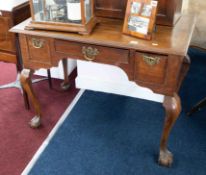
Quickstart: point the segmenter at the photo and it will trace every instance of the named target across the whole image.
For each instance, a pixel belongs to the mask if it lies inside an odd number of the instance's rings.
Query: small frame
[[[123,33],[138,37],[139,38],[141,38],[149,40],[152,38],[152,34],[154,27],[156,16],[157,11],[157,7],[158,1],[150,0],[128,0],[127,5],[124,22],[123,29]]]

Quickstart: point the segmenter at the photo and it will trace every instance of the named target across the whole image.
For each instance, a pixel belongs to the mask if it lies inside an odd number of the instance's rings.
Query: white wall
[[[183,0],[182,11],[184,12],[187,8],[188,10],[189,1],[190,0]]]
[[[163,95],[153,93],[150,89],[138,86],[136,83],[129,81],[127,76],[123,70],[115,66],[89,62],[83,61],[77,61],[77,65],[78,75],[76,79],[76,87],[79,88],[84,89],[88,89],[96,91],[111,93],[129,96],[144,99],[150,100],[158,102],[162,102],[164,97]]]
[[[53,78],[64,79],[63,69],[62,62],[62,61],[60,61],[58,67],[54,67],[50,69],[51,73],[51,77]],[[68,59],[68,66],[67,64],[68,69],[68,73],[70,74],[76,66],[77,65],[76,60]],[[34,73],[37,75],[43,76],[47,76],[47,72],[46,69],[41,69],[37,71]]]

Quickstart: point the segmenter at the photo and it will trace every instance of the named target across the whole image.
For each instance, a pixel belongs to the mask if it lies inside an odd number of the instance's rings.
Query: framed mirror
[[[177,22],[181,15],[182,3],[183,0],[157,0],[158,2],[158,6],[156,23],[162,25],[173,26]],[[124,19],[125,15],[127,0],[96,0],[94,1],[95,5],[95,12],[96,16],[102,17],[115,18]]]

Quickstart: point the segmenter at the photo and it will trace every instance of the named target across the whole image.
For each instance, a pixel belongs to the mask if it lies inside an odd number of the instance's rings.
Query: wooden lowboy
[[[123,20],[104,18],[99,18],[100,22],[93,31],[91,35],[81,35],[73,33],[69,33],[37,30],[25,30],[25,27],[29,21],[28,20],[12,28],[12,32],[18,33],[21,47],[21,51],[24,65],[24,69],[21,74],[21,82],[24,88],[32,102],[35,110],[35,116],[30,123],[32,127],[36,127],[40,125],[41,114],[40,103],[32,88],[31,81],[31,76],[34,70],[42,68],[49,68],[53,66],[57,66],[59,61],[63,59],[65,61],[67,57],[75,59],[85,60],[118,66],[125,71],[131,81],[135,82],[139,85],[149,88],[155,92],[165,95],[163,105],[165,109],[166,115],[160,143],[159,163],[166,166],[171,165],[173,159],[172,157],[172,153],[168,151],[167,146],[168,137],[173,125],[178,117],[181,110],[181,106],[180,99],[178,95],[178,90],[188,67],[189,60],[187,56],[187,52],[194,27],[195,18],[185,15],[180,18],[175,27],[157,26],[157,31],[154,33],[151,41],[143,40],[122,34]],[[67,84],[69,80],[65,80],[65,84]]]

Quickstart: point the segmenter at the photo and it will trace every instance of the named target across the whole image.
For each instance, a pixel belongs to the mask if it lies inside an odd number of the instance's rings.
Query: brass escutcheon
[[[154,57],[146,55],[143,55],[143,59],[145,63],[151,66],[153,66],[159,63],[160,59],[159,57]]]
[[[39,49],[39,48],[43,48],[44,42],[42,39],[32,38],[32,43],[33,47]]]
[[[99,53],[98,49],[90,47],[87,47],[83,46],[82,49],[82,54],[83,54],[85,59],[89,61],[93,61],[95,58]]]

